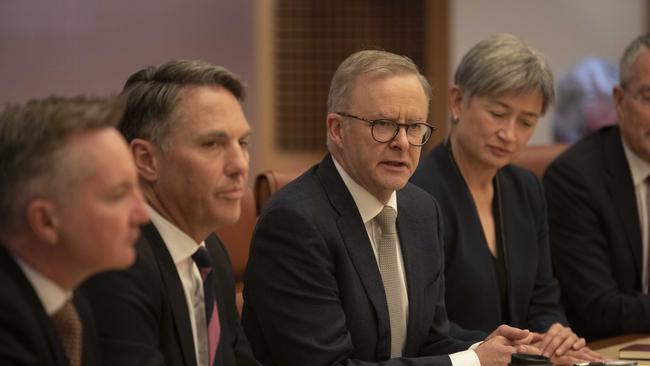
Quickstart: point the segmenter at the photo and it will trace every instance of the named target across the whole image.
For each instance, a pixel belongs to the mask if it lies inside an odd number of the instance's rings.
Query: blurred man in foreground
[[[133,245],[137,237],[139,226],[149,219],[138,185],[137,173],[126,143],[114,127],[123,113],[123,103],[116,99],[53,98],[29,102],[22,106],[7,107],[0,117],[0,218],[0,289],[0,365],[100,365],[96,331],[89,305],[74,289],[90,275],[104,270],[125,268],[133,263],[135,256]]]

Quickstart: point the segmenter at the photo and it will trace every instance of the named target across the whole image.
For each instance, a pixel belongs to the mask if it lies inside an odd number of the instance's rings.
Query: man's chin
[[[216,227],[219,228],[232,225],[239,221],[241,214],[241,209],[238,203],[236,206],[229,209],[225,208],[222,208],[218,215],[214,215],[214,222]]]
[[[410,174],[400,174],[399,176],[385,177],[383,186],[387,189],[394,191],[404,188],[408,182],[409,177],[410,179]]]

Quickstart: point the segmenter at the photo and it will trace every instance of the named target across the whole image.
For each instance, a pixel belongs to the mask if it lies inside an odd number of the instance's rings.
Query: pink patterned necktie
[[[82,352],[82,323],[72,300],[73,299],[68,299],[64,304],[62,308],[52,315],[51,317],[64,349],[66,355],[71,366],[81,366]]]
[[[215,356],[220,336],[220,325],[216,299],[214,294],[215,276],[212,270],[212,262],[206,248],[202,246],[191,256],[196,264],[201,274],[203,282],[204,297],[208,337],[209,364],[214,365]]]

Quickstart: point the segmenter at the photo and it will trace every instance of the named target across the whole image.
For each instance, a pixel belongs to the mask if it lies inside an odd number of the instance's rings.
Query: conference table
[[[633,334],[629,335],[626,335],[608,338],[596,341],[589,342],[588,346],[601,354],[608,359],[618,359],[618,353],[619,349],[628,345],[635,343],[641,343],[650,344],[650,334]],[[639,366],[650,366],[650,360],[637,360]]]

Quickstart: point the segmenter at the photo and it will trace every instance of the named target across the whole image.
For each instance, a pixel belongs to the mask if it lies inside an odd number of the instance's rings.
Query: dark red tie
[[[201,246],[192,256],[192,258],[196,264],[202,276],[204,294],[206,318],[208,333],[209,359],[209,364],[214,365],[215,356],[220,336],[220,325],[216,299],[214,294],[215,276],[212,270],[212,262],[206,248]]]

